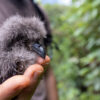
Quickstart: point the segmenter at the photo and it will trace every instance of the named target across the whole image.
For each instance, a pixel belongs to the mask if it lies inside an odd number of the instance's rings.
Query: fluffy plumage
[[[34,17],[30,18],[26,18],[16,15],[18,16],[11,17],[5,21],[1,28],[0,29],[0,83],[4,82],[7,78],[9,78],[14,75],[18,74],[22,74],[28,66],[35,63],[37,57],[38,57],[37,53],[36,53],[32,50],[32,46],[34,43],[38,43],[44,45],[43,39],[46,38],[46,33],[43,22],[41,22],[39,18]]]

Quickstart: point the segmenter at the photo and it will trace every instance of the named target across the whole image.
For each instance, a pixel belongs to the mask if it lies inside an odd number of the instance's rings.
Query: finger
[[[0,86],[0,100],[9,100],[15,96],[24,88],[28,85],[29,85],[29,79],[23,76],[24,75],[18,75],[20,76],[15,76],[9,79],[2,84]]]
[[[37,63],[43,65],[49,64],[50,60],[51,59],[47,56],[46,55],[45,59],[43,59],[40,57],[38,58]]]
[[[29,79],[33,78],[35,72],[39,74],[40,76],[41,72],[42,74],[44,70],[42,66],[38,64],[33,64],[35,65],[32,65],[29,67],[27,69],[24,73],[24,76],[28,77]]]
[[[41,76],[42,76],[42,74],[44,70],[42,66],[37,64],[31,66],[25,71],[24,76],[29,78],[30,79],[30,83],[29,86],[24,89],[23,90],[19,96],[18,95],[18,100],[29,100],[32,96],[37,86]]]

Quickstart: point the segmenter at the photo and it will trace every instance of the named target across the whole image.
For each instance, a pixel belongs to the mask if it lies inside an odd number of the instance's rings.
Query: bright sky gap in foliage
[[[42,3],[47,4],[47,3],[52,4],[58,3],[59,4],[70,5],[71,4],[71,0],[41,0]]]

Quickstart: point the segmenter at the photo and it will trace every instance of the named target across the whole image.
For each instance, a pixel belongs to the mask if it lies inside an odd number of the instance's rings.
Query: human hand
[[[47,55],[44,61],[42,58],[38,58],[37,63],[37,64],[32,65],[27,68],[23,75],[17,75],[10,78],[0,85],[0,100],[11,100],[15,97],[17,96],[17,100],[30,100],[32,96],[33,95],[36,88],[39,82],[39,81],[43,74],[45,68],[43,66],[49,63],[50,61],[50,59]]]

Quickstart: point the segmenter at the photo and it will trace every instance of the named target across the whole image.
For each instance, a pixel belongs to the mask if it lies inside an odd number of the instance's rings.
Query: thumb
[[[31,66],[25,71],[24,76],[26,77],[30,80],[29,85],[21,91],[20,95],[18,96],[17,100],[30,100],[39,82],[40,78],[41,78],[44,71],[43,67],[40,65],[36,64]]]

